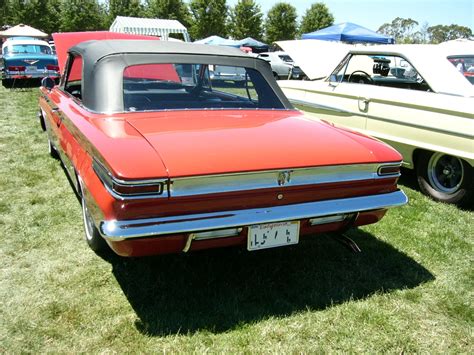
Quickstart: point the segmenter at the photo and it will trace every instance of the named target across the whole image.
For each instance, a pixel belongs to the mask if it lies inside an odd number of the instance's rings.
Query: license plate
[[[36,71],[37,69],[37,67],[35,66],[26,66],[26,70],[27,72],[30,71]]]
[[[249,226],[247,247],[249,251],[251,251],[282,246],[294,244],[297,244],[299,240],[299,229],[300,223],[297,221],[293,221],[289,222],[281,222],[257,225]]]

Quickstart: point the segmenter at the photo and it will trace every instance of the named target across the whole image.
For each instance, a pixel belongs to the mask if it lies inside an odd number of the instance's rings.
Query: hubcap
[[[431,157],[428,163],[428,178],[431,186],[442,193],[452,194],[458,191],[463,181],[464,173],[464,168],[462,162],[459,158],[453,156],[445,155],[441,153],[434,153]]]
[[[92,240],[93,228],[92,219],[86,206],[85,201],[86,200],[82,199],[83,219],[84,219],[85,231],[86,237],[88,240]]]

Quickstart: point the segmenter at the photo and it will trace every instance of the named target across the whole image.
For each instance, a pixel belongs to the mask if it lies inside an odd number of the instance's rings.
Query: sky
[[[335,19],[334,23],[352,22],[375,31],[385,23],[391,23],[396,17],[409,18],[417,21],[421,26],[426,23],[430,26],[455,24],[469,27],[474,33],[474,0],[313,0],[280,0],[276,1],[266,0],[256,0],[265,15],[272,6],[280,1],[292,4],[296,8],[300,18],[311,5],[316,2],[324,2]],[[228,6],[234,6],[238,0],[227,0]]]

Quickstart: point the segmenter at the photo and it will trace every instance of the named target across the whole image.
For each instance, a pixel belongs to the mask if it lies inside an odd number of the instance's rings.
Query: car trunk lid
[[[359,164],[379,162],[381,158],[387,161],[400,161],[400,155],[388,147],[377,150],[385,157],[376,156],[371,148],[384,145],[370,138],[333,127],[324,122],[312,120],[293,110],[269,111],[209,110],[201,111],[182,111],[149,113],[127,118],[127,122],[137,130],[161,156],[171,178],[247,172],[335,165]]]

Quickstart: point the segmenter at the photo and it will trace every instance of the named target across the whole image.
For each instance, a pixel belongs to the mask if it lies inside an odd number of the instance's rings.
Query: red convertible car
[[[150,40],[96,40],[79,43],[68,50],[59,85],[44,78],[40,100],[40,120],[48,136],[50,153],[60,158],[81,200],[86,240],[95,252],[108,247],[121,256],[139,256],[238,245],[245,246],[250,251],[299,243],[299,237],[318,233],[343,231],[348,228],[376,222],[383,217],[388,208],[405,204],[408,198],[396,187],[400,172],[401,156],[397,151],[374,139],[333,126],[327,122],[310,120],[293,108],[276,83],[267,62],[232,48]],[[216,66],[244,68],[245,83],[214,81],[210,73]],[[57,49],[61,51],[61,36],[56,36]]]

